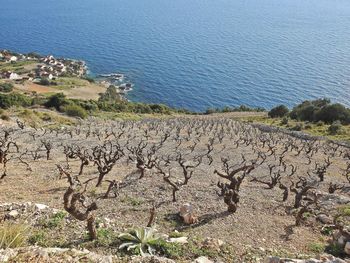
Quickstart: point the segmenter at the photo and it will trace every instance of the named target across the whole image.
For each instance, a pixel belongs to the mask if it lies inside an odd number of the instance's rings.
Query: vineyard
[[[0,128],[0,214],[2,223],[15,222],[27,225],[26,245],[36,245],[44,247],[85,248],[100,254],[115,254],[126,263],[132,254],[143,254],[141,245],[126,251],[121,233],[127,233],[131,228],[157,232],[157,241],[146,245],[147,252],[182,262],[190,262],[200,256],[223,262],[260,262],[265,256],[298,257],[315,256],[325,251],[338,257],[346,258],[350,238],[350,149],[333,142],[316,139],[305,139],[279,132],[267,132],[254,126],[237,121],[224,114],[170,118],[165,120],[149,119],[138,121],[106,121],[91,118],[76,125],[49,129],[28,127],[19,120],[11,126]]]

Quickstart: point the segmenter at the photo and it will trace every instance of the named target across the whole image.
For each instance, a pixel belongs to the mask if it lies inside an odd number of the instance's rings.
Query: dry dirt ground
[[[92,100],[96,100],[99,98],[99,94],[105,92],[106,88],[104,85],[95,83],[89,83],[88,81],[80,80],[78,81],[85,82],[83,86],[78,86],[67,89],[61,90],[54,87],[56,86],[46,86],[40,85],[26,80],[23,84],[16,84],[15,86],[18,91],[30,93],[35,92],[39,94],[49,94],[56,93],[60,92],[65,94],[69,98],[75,99]]]
[[[26,127],[21,129],[14,125],[10,131],[10,140],[18,143],[19,153],[11,146],[8,157],[7,174],[0,182],[0,203],[12,202],[23,203],[28,202],[44,204],[63,211],[63,196],[69,185],[65,177],[61,177],[56,166],[58,164],[72,175],[77,175],[81,164],[79,158],[68,158],[68,164],[63,150],[73,147],[78,147],[92,156],[94,147],[108,143],[121,146],[123,157],[119,159],[104,179],[119,181],[127,185],[118,190],[118,197],[101,198],[110,184],[104,180],[101,187],[95,187],[96,180],[89,183],[85,195],[91,200],[97,200],[98,206],[96,216],[99,229],[107,229],[116,235],[129,229],[146,225],[150,215],[149,210],[154,203],[159,206],[156,210],[156,227],[159,233],[169,234],[176,230],[186,236],[197,246],[208,237],[225,241],[225,249],[219,253],[208,253],[209,257],[220,259],[226,262],[254,262],[264,255],[283,255],[299,257],[305,254],[315,254],[313,247],[318,243],[324,244],[328,237],[321,234],[321,227],[313,215],[299,226],[295,226],[295,218],[293,210],[294,194],[290,192],[287,202],[282,202],[283,191],[278,186],[267,190],[265,185],[252,181],[253,177],[268,181],[270,177],[268,165],[276,165],[274,172],[282,171],[281,182],[289,187],[298,181],[301,176],[312,182],[320,180],[314,172],[315,165],[323,166],[329,156],[331,164],[327,168],[324,182],[319,182],[316,191],[326,195],[330,182],[350,186],[343,173],[349,162],[349,150],[324,141],[305,141],[282,134],[273,134],[265,133],[234,120],[235,114],[208,117],[177,118],[165,120],[145,120],[137,122],[125,121],[103,121],[91,119],[77,126],[53,130],[35,130]],[[100,253],[121,253],[113,243],[105,244],[92,244],[86,241],[85,222],[80,222],[67,215],[68,221],[52,228],[45,227],[42,221],[32,219],[32,235],[37,235],[41,231],[46,232],[45,241],[47,246],[86,247]],[[255,169],[245,176],[239,192],[240,200],[237,211],[229,214],[222,197],[218,196],[218,181],[228,183],[228,180],[219,177],[214,171],[224,172],[222,160],[227,158],[233,169],[245,164],[250,164],[257,160]],[[152,146],[160,146],[155,153],[160,166],[175,184],[181,185],[184,176],[177,159],[180,153],[187,164],[195,164],[201,159],[200,166],[188,169],[193,173],[187,184],[180,187],[176,194],[177,202],[172,202],[171,186],[167,184],[156,168],[146,170],[144,178],[140,179],[140,172],[136,167],[136,158],[131,149],[141,144],[147,144],[141,153],[145,157]],[[189,225],[184,224],[178,214],[180,206],[186,203],[191,203],[199,220],[196,224]],[[98,175],[97,167],[91,160],[79,177],[81,183]],[[192,260],[190,252],[176,258],[180,263]],[[46,151],[43,142],[50,142],[52,146],[49,159],[46,161]],[[315,211],[331,216],[336,212],[336,203],[333,210],[322,211],[322,207]],[[349,192],[338,191],[337,194],[343,198],[349,198]],[[266,159],[260,166],[259,152]],[[10,127],[2,127],[1,137],[4,141],[4,131]],[[298,168],[292,176],[291,165]],[[35,155],[41,156],[38,160],[32,160]],[[208,149],[212,146],[212,150],[208,155]],[[19,161],[19,156],[27,164]],[[161,144],[165,137],[170,136]],[[193,257],[198,256],[193,251]],[[2,211],[4,215],[9,211]],[[35,214],[28,218],[35,218]]]

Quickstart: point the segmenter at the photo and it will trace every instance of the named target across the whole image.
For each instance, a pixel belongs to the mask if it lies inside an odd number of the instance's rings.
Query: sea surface
[[[92,74],[123,72],[136,86],[128,96],[131,101],[161,103],[197,111],[202,111],[210,107],[237,106],[243,104],[251,106],[268,108],[281,103],[291,106],[306,99],[325,97],[350,106],[350,0],[44,0],[0,0],[0,49],[8,49],[20,52],[35,51],[39,53],[86,60]]]

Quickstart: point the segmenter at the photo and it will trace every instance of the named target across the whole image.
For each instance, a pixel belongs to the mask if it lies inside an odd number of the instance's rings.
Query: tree
[[[272,118],[281,117],[283,117],[287,115],[289,111],[289,109],[284,105],[281,105],[277,106],[273,108],[268,112],[268,116]]]

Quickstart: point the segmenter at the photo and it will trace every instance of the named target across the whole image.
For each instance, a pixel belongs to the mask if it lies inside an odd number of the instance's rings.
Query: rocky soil
[[[1,128],[2,152],[6,151],[8,142],[15,142],[18,148],[10,146],[7,155],[6,171],[3,166],[1,171],[7,174],[0,181],[0,215],[4,222],[28,225],[28,248],[9,248],[1,251],[0,261],[25,262],[48,262],[133,262],[148,262],[118,249],[120,242],[117,235],[135,227],[146,226],[150,216],[150,209],[156,205],[155,225],[158,233],[166,239],[179,235],[187,238],[185,244],[179,243],[181,253],[172,251],[171,255],[160,252],[158,256],[181,262],[346,262],[348,254],[350,214],[350,185],[345,174],[350,161],[349,149],[327,141],[299,139],[283,133],[269,133],[220,115],[209,117],[177,118],[168,120],[120,121],[104,121],[91,119],[74,127],[64,127],[51,130],[36,129],[14,125]],[[60,175],[57,164],[81,183],[85,204],[97,203],[98,208],[95,213],[98,240],[88,241],[85,221],[80,221],[64,210],[63,197],[69,186],[66,175]],[[252,171],[246,174],[239,191],[239,202],[236,213],[229,213],[217,183],[229,181],[217,175],[214,170],[224,173],[226,158],[231,169],[256,162]],[[105,176],[100,187],[95,187],[99,172],[97,162],[93,161],[94,148],[107,144],[120,146],[123,152],[122,156]],[[146,159],[153,147],[158,147],[154,156],[163,171],[179,189],[176,193],[176,202],[172,201],[172,186],[164,180],[164,175],[155,167],[145,169],[145,176],[139,180],[141,171],[137,166],[138,157],[134,150],[146,143],[141,155]],[[294,208],[295,194],[291,189],[301,182],[300,177],[315,185],[303,196],[300,208]],[[289,261],[283,258],[297,258],[302,259],[316,257],[325,252],[335,252],[330,248],[340,248],[339,259],[323,257],[312,261]],[[195,220],[187,225],[179,215],[180,208],[188,203],[192,206]],[[183,184],[184,174],[178,160],[180,154],[188,166],[194,166],[200,161],[198,166],[187,170],[192,173],[187,184]],[[80,157],[69,153],[72,148],[89,156],[82,174],[78,175],[82,163]],[[112,180],[118,182],[118,187],[111,192],[107,199],[103,197]],[[271,190],[266,184],[276,174],[282,174],[278,182]],[[287,186],[289,193],[287,200],[283,201],[283,191],[280,184]],[[296,217],[303,207],[307,208],[302,215],[300,224],[296,225]],[[326,168],[322,182],[317,169],[322,167]],[[334,193],[329,193],[330,184],[338,186]],[[158,258],[148,258],[149,262],[166,262]],[[51,146],[49,157],[45,146],[48,142]]]

